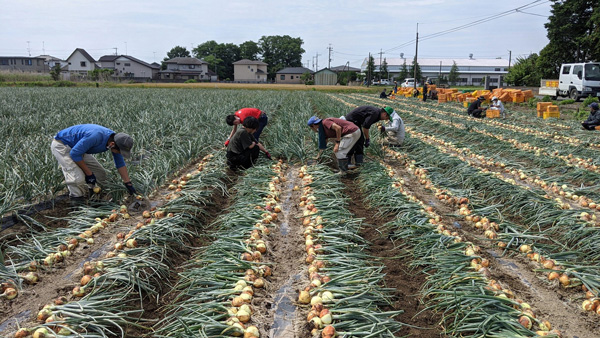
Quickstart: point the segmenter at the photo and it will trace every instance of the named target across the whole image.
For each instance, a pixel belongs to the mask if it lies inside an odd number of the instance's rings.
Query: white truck
[[[591,62],[587,63],[577,63],[561,64],[559,79],[557,80],[542,79],[538,95],[547,95],[555,99],[559,96],[564,97],[568,97],[579,102],[579,98],[584,98],[589,96],[600,97],[600,62]]]

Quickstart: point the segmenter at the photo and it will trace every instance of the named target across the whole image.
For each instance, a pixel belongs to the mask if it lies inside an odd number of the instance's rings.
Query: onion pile
[[[519,305],[514,305],[514,308],[523,312],[518,321],[521,325],[527,329],[531,329],[533,325],[533,321],[536,317],[530,306],[514,296],[511,290],[503,288],[501,284],[494,280],[488,280],[491,274],[488,268],[490,264],[489,260],[480,257],[481,247],[469,243],[464,250],[465,255],[471,257],[470,268],[480,273],[488,281],[488,285],[487,289],[493,292],[498,298],[512,299]],[[486,217],[482,217],[475,215],[471,216],[471,211],[468,207],[468,198],[453,198],[450,192],[437,189],[427,176],[427,171],[419,168],[415,168],[414,161],[409,161],[405,154],[396,156],[407,164],[407,170],[419,178],[422,185],[429,185],[428,189],[435,190],[440,200],[450,204],[456,204],[460,209],[460,215],[466,215],[466,220],[475,224],[475,228],[482,228],[493,233],[498,229],[498,224],[494,222],[490,222]],[[397,189],[404,195],[410,198],[421,206],[429,218],[429,223],[437,225],[437,232],[449,237],[454,237],[454,242],[464,242],[463,238],[443,224],[440,216],[436,214],[432,207],[426,205],[405,189],[399,184],[392,184],[393,187]],[[540,259],[544,259],[538,254],[533,254],[531,246],[524,244],[520,246],[519,251]],[[535,320],[540,323],[541,332],[550,332],[551,326],[549,322],[545,321],[543,322]],[[389,164],[381,164],[386,168],[388,175],[394,179],[394,183],[398,183],[394,176],[390,174],[394,170]]]
[[[307,166],[301,166],[298,177],[302,178],[303,189],[298,206],[305,209],[301,220],[305,228],[304,232],[305,242],[305,250],[307,254],[305,261],[309,266],[308,271],[309,275],[310,285],[300,292],[298,298],[298,302],[302,304],[310,304],[311,308],[307,316],[307,320],[313,327],[313,335],[317,334],[318,330],[324,329],[320,332],[323,338],[333,338],[336,334],[335,328],[331,325],[333,321],[333,317],[330,311],[325,305],[334,301],[334,295],[329,291],[314,292],[315,289],[321,290],[330,279],[330,277],[324,274],[318,272],[326,266],[323,261],[318,259],[317,255],[322,254],[322,245],[318,243],[320,239],[320,233],[324,230],[323,225],[324,219],[318,214],[319,210],[314,204],[316,198],[313,194],[312,189],[310,185],[313,181],[313,176],[307,172]]]
[[[260,338],[260,330],[255,326],[247,324],[251,321],[251,316],[254,311],[251,304],[252,300],[254,296],[255,288],[263,288],[266,282],[265,278],[270,276],[272,272],[270,267],[266,265],[262,265],[255,269],[250,269],[246,270],[244,277],[238,280],[233,287],[233,294],[235,295],[231,300],[231,307],[227,309],[229,317],[225,322],[229,327],[229,332],[235,336],[244,336],[244,338]],[[248,261],[257,263],[261,262],[262,256],[266,253],[268,248],[264,238],[270,234],[270,227],[277,221],[281,208],[278,203],[281,190],[279,183],[285,181],[284,173],[285,165],[281,159],[271,167],[275,174],[271,179],[268,185],[269,189],[269,193],[263,199],[265,204],[256,206],[256,209],[266,210],[261,215],[261,219],[256,223],[248,238],[244,242],[247,250],[240,254],[240,259],[244,261]]]

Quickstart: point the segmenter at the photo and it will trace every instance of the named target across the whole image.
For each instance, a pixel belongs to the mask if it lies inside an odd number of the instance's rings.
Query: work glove
[[[364,146],[365,147],[369,147],[370,145],[370,139],[365,139]]]
[[[90,175],[86,175],[85,178],[85,182],[90,185],[95,185],[97,181],[95,176],[93,173]]]
[[[136,194],[136,190],[131,182],[124,182],[124,184],[131,196]]]
[[[269,152],[267,151],[265,151],[265,155],[270,161],[272,158]]]
[[[227,147],[230,141],[231,140],[227,139],[224,144],[225,146],[226,147]]]

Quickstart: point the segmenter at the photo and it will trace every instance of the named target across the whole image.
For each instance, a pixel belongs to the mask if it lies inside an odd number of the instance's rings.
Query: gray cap
[[[122,155],[126,158],[130,158],[131,154],[130,152],[134,142],[132,138],[128,134],[122,133],[118,133],[114,135],[114,140]]]

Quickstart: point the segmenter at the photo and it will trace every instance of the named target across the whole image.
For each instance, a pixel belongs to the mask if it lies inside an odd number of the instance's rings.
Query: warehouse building
[[[454,63],[457,65],[460,80],[455,85],[472,85],[479,86],[484,84],[484,77],[489,76],[490,85],[497,86],[501,77],[504,78],[508,73],[509,61],[504,59],[477,59],[470,57],[465,59],[439,58],[418,58],[418,62],[423,77],[434,80],[440,77],[447,78]],[[404,63],[409,70],[412,63],[412,58],[386,58],[387,66],[390,80],[398,77]],[[365,58],[361,66],[361,71],[366,74],[367,59]],[[374,57],[375,67],[375,73],[379,72],[379,59]],[[414,77],[410,73],[409,78]],[[401,82],[404,79],[396,79]],[[504,83],[499,86],[506,85]]]

